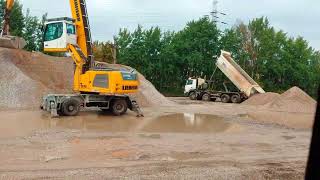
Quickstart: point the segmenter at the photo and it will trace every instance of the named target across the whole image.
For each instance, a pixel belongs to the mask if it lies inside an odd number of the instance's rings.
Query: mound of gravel
[[[297,87],[292,87],[292,88],[282,94],[272,93],[259,94],[255,95],[244,102],[241,104],[250,105],[255,105],[253,106],[259,105],[264,107],[270,109],[277,111],[293,112],[308,113],[314,113],[316,108],[316,101],[306,93],[304,91]]]
[[[23,51],[24,50],[0,48],[0,70],[1,74],[0,79],[0,109],[16,108],[27,109],[32,109],[39,108],[41,101],[41,99],[44,95],[52,93],[72,93],[74,65],[73,62],[70,58],[62,57],[55,57],[49,56],[39,53],[34,53]],[[139,93],[133,95],[141,106],[170,105],[174,103],[167,99],[155,89],[153,85],[141,75],[139,75],[141,84]],[[117,65],[121,67],[128,68],[128,67]]]
[[[248,112],[249,117],[256,120],[267,123],[272,123],[286,126],[287,127],[301,129],[308,129],[312,128],[314,120],[314,115],[316,111],[316,101],[313,99],[306,93],[298,87],[292,87],[292,88],[280,95],[275,93],[258,94],[247,100],[242,104],[258,106],[261,107],[255,111]]]
[[[72,84],[72,79],[70,80],[72,73],[73,72],[67,69],[73,68],[72,62],[67,61],[64,59],[56,58],[40,54],[23,51],[19,50],[0,48],[0,70],[1,74],[0,79],[0,109],[13,108],[32,109],[39,108],[42,96],[49,93],[66,93],[71,90]]]
[[[297,87],[292,87],[292,88],[282,94],[281,95],[281,96],[266,104],[266,108],[267,107],[280,111],[295,112],[310,113],[314,113],[316,110],[316,101],[312,98],[306,93],[304,91]]]
[[[268,92],[267,93],[261,94],[257,94],[253,96],[241,104],[250,105],[264,105],[280,97],[280,94],[276,93]]]
[[[158,105],[165,106],[171,106],[176,104],[174,102],[169,100],[164,96],[154,87],[152,83],[145,78],[141,73],[138,73],[138,77],[140,82],[139,91],[139,92],[135,94],[133,94],[129,95],[137,100],[139,105],[142,106],[146,107],[151,106],[160,106]],[[118,69],[123,69],[128,70],[133,68],[124,65],[116,64],[110,64],[101,62],[97,62],[98,66],[102,66],[110,67]]]

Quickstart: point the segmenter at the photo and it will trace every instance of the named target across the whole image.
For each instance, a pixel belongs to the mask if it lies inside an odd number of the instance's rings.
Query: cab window
[[[187,80],[186,86],[187,85],[192,85],[193,84],[193,80]]]
[[[129,81],[132,80],[130,81],[134,80],[132,81],[137,80],[137,74],[133,73],[123,72],[121,72],[123,80],[127,80]]]
[[[103,88],[107,88],[109,87],[108,80],[108,75],[104,74],[97,74],[94,79],[93,86],[96,87]]]
[[[75,26],[71,24],[66,24],[67,30],[67,34],[76,34],[75,30]]]
[[[61,22],[57,22],[59,23],[55,23],[47,24],[44,35],[44,41],[49,41],[57,39],[61,37],[63,33],[63,23]]]

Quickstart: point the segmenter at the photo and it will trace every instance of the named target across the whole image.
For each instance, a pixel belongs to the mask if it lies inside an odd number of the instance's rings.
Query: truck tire
[[[230,101],[230,96],[227,94],[223,94],[221,97],[221,101],[224,103],[229,103]]]
[[[240,103],[241,99],[239,95],[237,94],[235,94],[231,96],[231,102],[234,103]]]
[[[204,95],[203,93],[202,100],[205,101],[210,101],[211,99],[210,94],[206,93]]]
[[[112,112],[114,115],[119,116],[125,114],[127,111],[128,106],[126,101],[123,99],[117,99],[113,101],[111,106]]]
[[[70,99],[67,99],[63,102],[61,110],[61,114],[62,114],[66,116],[75,116],[79,113],[80,109],[80,102],[76,99],[72,98],[68,98]]]
[[[189,95],[190,100],[197,100],[197,97],[196,92],[190,92]]]

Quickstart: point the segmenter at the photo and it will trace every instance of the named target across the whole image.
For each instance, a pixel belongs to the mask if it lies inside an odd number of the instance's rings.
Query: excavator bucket
[[[12,36],[4,36],[0,37],[0,47],[15,49],[23,49],[25,47],[26,43],[24,39],[20,37]]]

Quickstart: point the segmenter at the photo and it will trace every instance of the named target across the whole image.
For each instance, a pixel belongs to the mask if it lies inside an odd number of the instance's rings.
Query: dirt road
[[[305,128],[290,128],[284,124],[252,120],[246,112],[260,109],[250,106],[191,101],[181,98],[170,98],[180,105],[174,106],[144,108],[145,118],[136,118],[133,113],[118,117],[93,111],[82,112],[78,117],[65,117],[57,119],[51,119],[48,113],[37,111],[0,111],[0,157],[1,161],[0,172],[0,178],[5,179],[12,178],[23,179],[27,178],[78,179],[100,179],[104,178],[117,179],[157,179],[161,178],[170,179],[303,179],[304,172],[308,151],[309,141],[311,133],[308,127],[311,122],[305,122]]]

